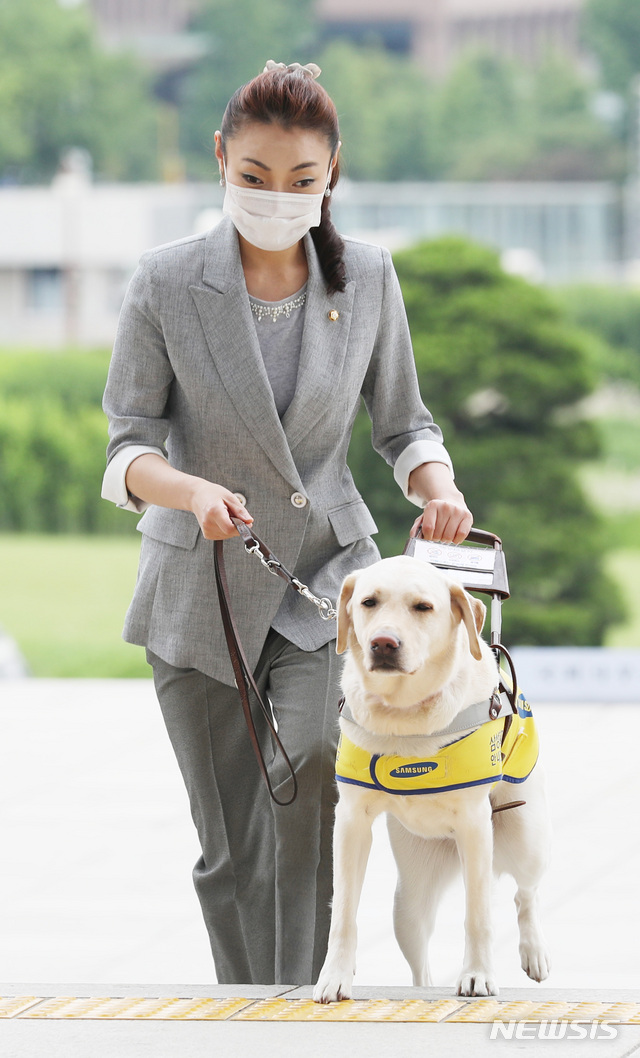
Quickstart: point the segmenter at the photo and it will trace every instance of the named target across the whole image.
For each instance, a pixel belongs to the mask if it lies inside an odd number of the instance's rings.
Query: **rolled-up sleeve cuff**
[[[108,464],[103,478],[101,496],[115,504],[120,508],[138,513],[142,513],[150,505],[146,502],[141,500],[129,493],[126,486],[126,474],[130,465],[138,456],[148,453],[160,455],[166,462],[166,457],[160,448],[140,445],[126,445],[115,454]]]
[[[449,469],[453,478],[454,474],[451,458],[443,445],[439,441],[419,440],[411,443],[402,451],[394,466],[394,478],[408,500],[420,507],[424,507],[426,501],[409,488],[409,478],[413,470],[424,463],[433,462],[439,462],[445,464]]]

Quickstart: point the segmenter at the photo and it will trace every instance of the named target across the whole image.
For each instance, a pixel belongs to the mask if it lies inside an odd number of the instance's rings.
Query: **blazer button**
[[[299,492],[296,492],[291,495],[290,499],[293,506],[297,508],[303,508],[307,505],[308,501],[304,495]]]
[[[233,494],[238,501],[242,506],[246,508],[247,501],[245,496],[241,492],[236,492]]]

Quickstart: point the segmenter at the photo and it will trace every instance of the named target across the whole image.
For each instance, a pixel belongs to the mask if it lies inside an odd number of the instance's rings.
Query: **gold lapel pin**
[[[331,309],[328,314],[328,318],[333,322],[337,321],[339,318],[339,311],[335,309]]]

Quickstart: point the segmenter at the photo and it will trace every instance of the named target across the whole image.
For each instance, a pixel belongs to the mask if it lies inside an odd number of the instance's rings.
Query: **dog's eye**
[[[414,609],[420,612],[425,612],[432,611],[434,607],[430,604],[425,602],[420,602],[414,605]]]
[[[377,605],[377,599],[370,597],[362,600],[362,605],[368,607],[373,607]]]

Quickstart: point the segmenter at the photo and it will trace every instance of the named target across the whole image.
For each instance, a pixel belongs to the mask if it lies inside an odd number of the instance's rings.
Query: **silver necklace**
[[[296,298],[279,305],[271,306],[259,303],[249,299],[251,310],[260,322],[264,317],[270,317],[274,324],[279,317],[283,315],[289,320],[292,312],[305,304],[307,294],[306,290]]]

